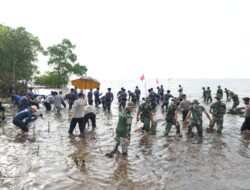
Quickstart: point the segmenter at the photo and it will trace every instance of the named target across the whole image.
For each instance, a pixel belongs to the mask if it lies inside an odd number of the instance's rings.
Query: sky
[[[15,27],[24,26],[26,30],[39,38],[41,43],[44,48],[60,43],[65,38],[69,39],[76,47],[75,52],[78,58],[78,62],[88,68],[87,75],[100,79],[139,79],[143,73],[146,78],[249,78],[250,64],[250,1],[236,0],[162,0],[90,0],[0,0],[0,23],[8,26]],[[46,58],[39,56],[38,65],[42,73],[49,69]]]

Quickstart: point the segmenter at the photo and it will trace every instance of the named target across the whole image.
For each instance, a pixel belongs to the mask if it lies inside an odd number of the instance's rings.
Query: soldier
[[[207,103],[212,103],[212,99],[210,87],[207,87],[206,94],[206,99]]]
[[[140,128],[144,131],[149,132],[150,130],[150,121],[152,125],[153,123],[153,114],[152,110],[153,110],[152,106],[150,104],[150,100],[148,96],[143,103],[139,105],[139,107],[137,113],[137,121],[139,121],[139,115],[140,117],[140,121],[144,124],[142,128]]]
[[[192,135],[192,131],[193,127],[196,127],[197,129],[198,136],[202,138],[203,134],[202,125],[203,120],[202,119],[202,112],[204,112],[211,123],[211,121],[210,117],[208,113],[204,107],[205,106],[199,105],[199,104],[198,100],[193,100],[192,105],[184,122],[186,124],[190,117],[191,117],[191,122],[188,128],[188,135]],[[192,118],[191,116],[192,115]]]
[[[177,130],[176,129],[176,134],[180,134],[180,126],[178,121],[177,106],[177,100],[178,99],[174,98],[173,97],[172,102],[168,107],[167,110],[166,119],[165,117],[166,121],[166,125],[165,132],[164,136],[168,136],[169,133],[171,129],[172,125],[176,125],[175,126]]]
[[[220,134],[222,133],[223,125],[223,121],[224,115],[226,112],[226,106],[225,104],[221,102],[221,97],[217,95],[216,97],[215,95],[215,97],[217,101],[218,102],[213,103],[210,107],[210,109],[209,111],[212,115],[212,121],[209,126],[208,132],[212,132],[213,130],[213,128],[216,122],[217,126],[217,133]]]
[[[117,126],[116,131],[115,144],[114,148],[111,152],[106,154],[106,156],[112,158],[117,151],[120,144],[122,148],[122,155],[127,156],[128,148],[129,143],[130,145],[130,139],[132,120],[132,113],[134,109],[134,107],[133,103],[129,102],[128,103],[125,109],[121,112],[120,112]]]
[[[186,99],[186,95],[184,93],[182,96],[182,101],[180,103],[179,107],[182,113],[182,121],[184,122],[185,119],[188,113],[191,106],[191,102],[190,101]]]
[[[229,92],[230,92],[226,87],[224,90],[225,94],[226,92],[226,97],[227,101],[231,101],[229,99]]]
[[[243,98],[243,99],[245,106],[245,115],[244,113],[245,119],[241,127],[241,132],[243,132],[247,130],[250,130],[250,107],[249,102],[250,98],[247,97]]]
[[[221,99],[223,99],[223,90],[222,90],[220,85],[219,84],[216,94],[221,96]]]
[[[233,102],[232,110],[236,110],[235,109],[239,104],[239,99],[237,94],[233,93],[233,91],[231,91],[230,94],[229,100],[231,100],[232,98]]]
[[[205,87],[202,87],[203,92],[203,96],[202,96],[205,103],[207,100],[206,95],[206,91]]]
[[[108,91],[105,96],[105,104],[104,111],[107,109],[110,114],[111,108],[111,104],[114,98],[112,91],[111,93],[111,88],[106,89],[108,90]]]

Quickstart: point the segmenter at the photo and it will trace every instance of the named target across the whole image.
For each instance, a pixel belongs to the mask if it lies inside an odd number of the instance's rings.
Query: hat
[[[199,104],[199,101],[196,99],[195,98],[192,102],[192,104]]]
[[[249,101],[250,99],[249,97],[244,97],[243,100],[245,101]]]
[[[134,108],[134,104],[132,102],[128,102],[126,106],[126,108]]]
[[[35,111],[36,113],[37,111],[37,106],[33,105],[32,107],[31,105],[31,109]]]
[[[217,94],[214,98],[219,99],[221,99],[221,96]]]

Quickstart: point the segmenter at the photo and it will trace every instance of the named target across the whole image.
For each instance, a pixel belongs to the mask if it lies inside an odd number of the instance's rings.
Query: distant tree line
[[[13,28],[0,24],[0,88],[1,90],[0,95],[7,95],[12,90],[20,91],[19,87],[23,86],[26,87],[28,82],[34,80],[36,84],[40,85],[57,87],[61,87],[68,84],[70,75],[74,74],[78,76],[85,74],[87,70],[86,66],[83,66],[77,63],[77,57],[73,51],[75,47],[68,39],[63,39],[61,43],[50,46],[45,51],[39,40],[39,38],[28,32],[26,30],[24,27]],[[48,56],[48,63],[44,63],[51,66],[52,70],[51,71],[47,71],[44,75],[40,75],[39,69],[37,65],[37,59],[39,54],[44,56]]]

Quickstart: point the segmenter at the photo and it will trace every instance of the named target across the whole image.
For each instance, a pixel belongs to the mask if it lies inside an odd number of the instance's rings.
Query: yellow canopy
[[[77,88],[82,89],[89,89],[100,88],[100,82],[97,80],[91,77],[87,76],[83,76],[78,79],[73,80],[72,79],[71,84]]]

